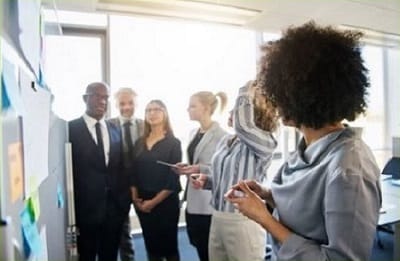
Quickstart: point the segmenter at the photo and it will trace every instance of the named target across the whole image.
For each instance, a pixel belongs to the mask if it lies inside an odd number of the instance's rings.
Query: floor
[[[383,232],[379,233],[383,248],[377,247],[377,240],[374,244],[370,261],[389,261],[393,260],[393,235]],[[178,236],[180,256],[182,261],[199,261],[195,250],[189,243],[185,227],[180,227]],[[147,259],[143,239],[141,234],[134,234],[135,253],[135,257],[136,261],[146,261]]]
[[[186,229],[185,227],[181,227],[179,228],[178,237],[178,243],[180,255],[180,259],[183,261],[196,261],[198,260],[196,251],[190,244],[187,236]],[[145,250],[143,238],[142,238],[141,234],[136,234],[135,236],[134,234],[135,254],[135,261],[147,261],[146,252]]]

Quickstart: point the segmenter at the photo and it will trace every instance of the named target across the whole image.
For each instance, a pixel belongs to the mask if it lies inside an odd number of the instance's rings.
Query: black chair
[[[400,157],[392,157],[386,164],[382,172],[383,175],[392,175],[392,178],[395,179],[400,179]]]

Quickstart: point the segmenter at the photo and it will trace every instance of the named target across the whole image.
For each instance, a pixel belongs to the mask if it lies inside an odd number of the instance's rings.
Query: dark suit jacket
[[[111,123],[106,122],[109,134],[110,142],[110,149],[108,167],[101,161],[101,157],[96,144],[89,131],[83,118],[82,117],[69,122],[69,138],[72,145],[72,156],[74,185],[75,207],[78,226],[89,224],[100,224],[107,220],[114,220],[118,222],[127,216],[130,205],[130,195],[127,174],[124,170],[122,162],[122,147],[120,129]]]
[[[136,129],[134,130],[137,137],[138,140],[143,134],[144,132],[144,121],[141,119],[135,118],[134,120]],[[119,117],[114,117],[116,118],[111,118],[107,120],[109,122],[113,124],[118,127],[121,132],[121,138],[122,136],[121,121]],[[131,161],[134,160],[128,157],[130,156],[125,153],[123,160],[125,161],[125,166],[128,168],[132,167],[131,166]],[[132,146],[134,146],[136,141],[137,140],[133,140],[133,142]]]
[[[143,135],[144,131],[144,121],[141,119],[136,118],[134,119],[136,126],[136,130],[135,130],[138,137],[141,137]],[[108,121],[112,123],[117,126],[117,127],[121,129],[121,125],[120,118],[118,117],[114,117],[116,118],[111,118],[106,121]],[[133,141],[134,143],[136,142],[134,141]]]

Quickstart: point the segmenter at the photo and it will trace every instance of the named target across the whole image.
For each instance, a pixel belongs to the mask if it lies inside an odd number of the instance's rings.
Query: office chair
[[[392,157],[386,164],[382,172],[383,175],[392,175],[392,178],[395,179],[400,179],[400,157]]]

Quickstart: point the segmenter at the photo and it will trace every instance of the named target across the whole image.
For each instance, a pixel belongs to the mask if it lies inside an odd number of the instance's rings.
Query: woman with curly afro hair
[[[285,125],[296,127],[304,135],[296,150],[279,170],[269,189],[265,188],[253,181],[240,182],[232,188],[244,191],[245,197],[237,197],[232,193],[226,196],[245,215],[259,223],[273,238],[273,260],[369,260],[372,247],[381,204],[381,193],[378,168],[369,147],[365,144],[352,128],[343,126],[343,120],[351,121],[366,110],[366,97],[369,84],[367,73],[361,57],[360,43],[361,33],[352,31],[339,31],[331,27],[319,27],[312,21],[302,26],[288,29],[280,40],[268,43],[262,47],[264,54],[261,61],[258,84],[277,107]],[[275,208],[272,216],[267,210],[265,205],[261,199],[265,199],[267,203]]]

